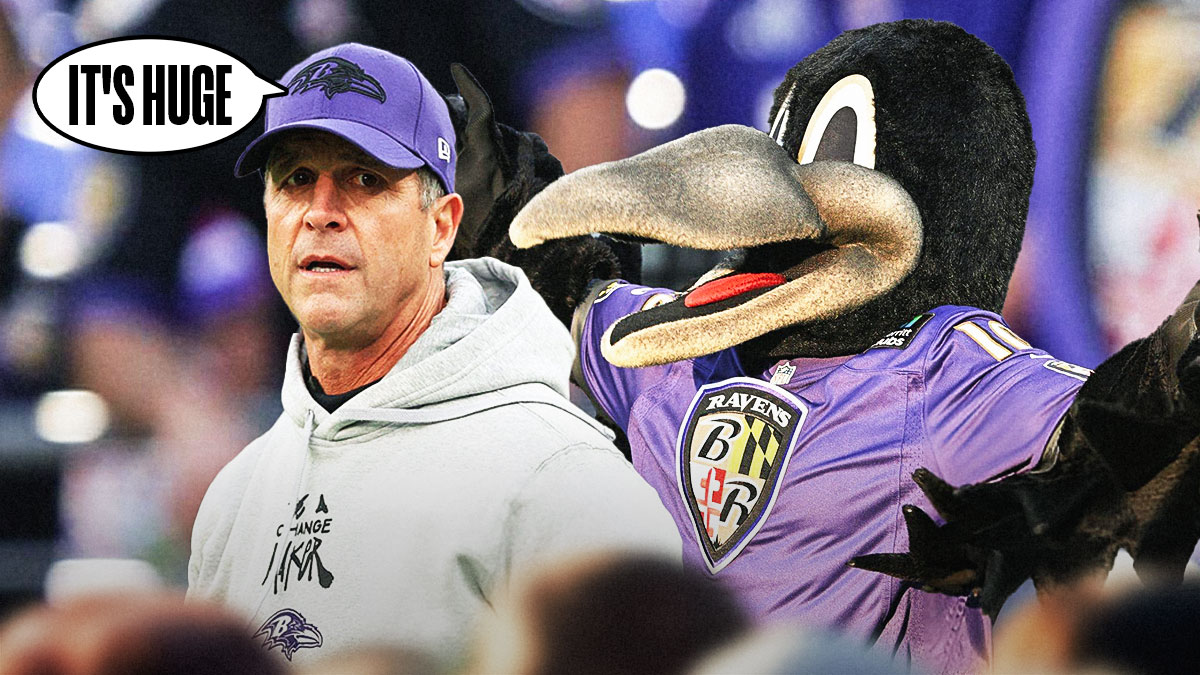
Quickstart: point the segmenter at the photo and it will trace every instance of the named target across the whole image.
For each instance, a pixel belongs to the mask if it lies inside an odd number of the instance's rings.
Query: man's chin
[[[293,314],[306,338],[310,340],[316,339],[331,345],[336,344],[353,342],[356,328],[362,329],[360,318],[352,305],[341,298],[310,298],[301,306],[293,309]]]

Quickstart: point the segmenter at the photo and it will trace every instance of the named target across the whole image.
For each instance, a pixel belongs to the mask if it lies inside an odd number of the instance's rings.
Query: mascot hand
[[[491,256],[522,268],[555,314],[568,326],[574,307],[584,298],[591,280],[621,277],[636,282],[640,276],[640,247],[588,236],[554,240],[526,250],[518,250],[508,238],[508,226],[521,208],[547,185],[564,174],[561,165],[537,134],[519,131],[495,121],[491,100],[472,75],[459,63],[450,68],[460,94],[446,97],[459,143],[455,183],[464,203],[464,213],[452,252],[452,258]]]
[[[1056,468],[1044,473],[1028,473],[999,481],[954,488],[923,468],[912,476],[946,524],[940,526],[919,507],[908,505],[903,508],[909,539],[909,552],[898,554],[874,554],[855,557],[849,565],[894,576],[932,592],[972,596],[993,619],[1007,598],[1029,578],[1063,578],[1063,564],[1075,570],[1092,569],[1115,556],[1116,548],[1103,538],[1092,537],[1085,527],[1070,527],[1096,508],[1107,510],[1103,495],[1116,496],[1117,512],[1121,510],[1117,487],[1094,470],[1062,471]],[[1108,519],[1122,520],[1119,513],[1110,513]]]
[[[508,222],[528,199],[563,174],[561,164],[548,150],[541,138],[534,133],[518,131],[495,121],[492,104],[487,94],[464,66],[453,63],[451,73],[460,94],[445,96],[458,140],[458,155],[455,180],[456,190],[464,200],[464,213],[454,245],[454,252],[461,258],[487,255],[506,238]]]
[[[1034,470],[997,481],[954,488],[923,468],[912,476],[945,524],[939,526],[918,506],[903,507],[910,545],[908,553],[863,555],[852,560],[851,566],[892,575],[933,592],[974,596],[993,618],[1009,595],[1031,577],[1040,589],[1110,569],[1118,549],[1125,548],[1133,556],[1135,568],[1141,578],[1178,583],[1200,535],[1200,341],[1197,337],[1197,312],[1200,302],[1199,283],[1176,312],[1150,336],[1131,344],[1100,366],[1078,394],[1047,454]]]

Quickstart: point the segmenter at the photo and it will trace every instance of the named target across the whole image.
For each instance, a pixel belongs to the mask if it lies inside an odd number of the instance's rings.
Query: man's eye
[[[289,175],[285,182],[286,185],[295,187],[307,185],[313,182],[313,177],[312,173],[305,169],[299,169]]]
[[[356,173],[354,180],[359,186],[367,188],[374,188],[378,187],[383,183],[380,177],[372,173],[365,172]]]

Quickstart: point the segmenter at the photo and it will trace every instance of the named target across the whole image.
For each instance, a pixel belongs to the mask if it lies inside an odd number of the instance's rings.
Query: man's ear
[[[432,224],[434,228],[430,260],[431,267],[441,266],[445,261],[454,243],[463,214],[463,200],[457,193],[450,193],[441,197],[430,207],[429,212]]]

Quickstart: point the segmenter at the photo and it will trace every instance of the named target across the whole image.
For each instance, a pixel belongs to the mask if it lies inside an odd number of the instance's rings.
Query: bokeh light
[[[686,102],[686,92],[682,80],[668,69],[652,68],[639,73],[633,80],[629,88],[626,98],[627,111],[631,118],[638,126],[652,130],[664,129],[675,123],[682,115]]]
[[[34,413],[35,429],[39,437],[49,442],[65,444],[75,444],[88,443],[99,439],[108,429],[110,417],[108,407],[102,398],[94,392],[85,390],[61,390],[44,393],[38,400]]]
[[[20,247],[20,260],[23,271],[31,276],[41,279],[59,279],[65,277],[78,270],[83,260],[83,253],[77,232],[70,225],[60,222],[48,221],[34,224],[28,228],[22,239]]]

